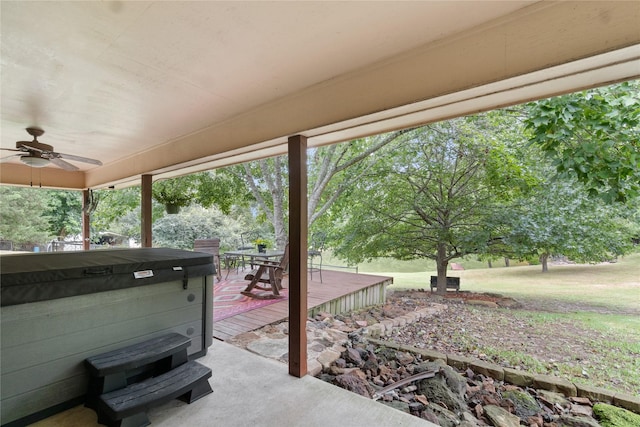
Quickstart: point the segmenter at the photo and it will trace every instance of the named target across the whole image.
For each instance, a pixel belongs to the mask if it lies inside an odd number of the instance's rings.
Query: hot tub
[[[212,342],[213,296],[214,266],[212,256],[204,253],[162,248],[144,248],[69,252],[4,255],[0,258],[1,402],[1,424],[23,425],[81,403],[86,392],[88,378],[83,362],[87,357],[148,339],[169,332],[178,332],[192,339],[188,357],[195,358],[205,355]]]

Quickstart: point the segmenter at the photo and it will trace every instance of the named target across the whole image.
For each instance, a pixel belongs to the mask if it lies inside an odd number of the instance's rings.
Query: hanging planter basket
[[[178,214],[180,210],[180,206],[176,204],[166,204],[165,207],[167,214]]]

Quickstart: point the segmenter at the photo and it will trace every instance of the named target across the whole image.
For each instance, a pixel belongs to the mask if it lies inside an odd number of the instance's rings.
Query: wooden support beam
[[[91,194],[89,189],[84,189],[82,192],[82,242],[83,250],[90,250],[90,214]]]
[[[307,214],[307,174],[306,161],[307,137],[296,135],[288,138],[289,184],[289,235],[290,253],[289,276],[289,374],[298,377],[302,377],[307,374],[307,339],[306,332],[307,310],[307,235],[308,231]]]
[[[141,178],[141,247],[149,248],[152,247],[152,175],[142,175]]]

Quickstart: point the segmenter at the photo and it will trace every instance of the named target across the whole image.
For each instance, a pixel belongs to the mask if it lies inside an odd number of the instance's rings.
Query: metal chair
[[[237,274],[242,266],[242,270],[243,272],[246,266],[245,257],[240,255],[236,255],[224,254],[224,261],[225,267],[227,271],[225,278],[227,278],[231,270],[235,269]],[[240,234],[240,246],[236,247],[238,251],[254,249],[254,245],[250,245],[251,236],[255,234],[254,232],[246,232]]]
[[[310,279],[313,280],[313,273],[318,271],[320,278],[320,282],[323,283],[322,274],[322,255],[324,248],[326,237],[326,233],[314,233],[311,238],[310,243],[308,250],[308,268],[310,275]],[[314,267],[314,259],[319,257],[319,262]]]

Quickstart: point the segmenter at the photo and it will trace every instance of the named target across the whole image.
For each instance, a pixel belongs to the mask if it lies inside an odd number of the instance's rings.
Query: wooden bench
[[[177,333],[170,333],[113,351],[86,358],[85,363],[90,374],[89,386],[85,405],[97,412],[99,422],[110,426],[134,426],[148,425],[146,409],[184,395],[188,403],[212,392],[207,379],[211,376],[211,370],[195,362],[188,362],[187,348],[191,343],[191,339]],[[118,400],[119,396],[126,396],[126,404]]]
[[[460,278],[458,277],[447,277],[446,280],[446,288],[447,290],[452,289],[456,291],[457,292],[459,292],[460,286]],[[430,281],[430,289],[432,293],[435,287],[436,289],[437,287],[437,276],[431,276]]]

